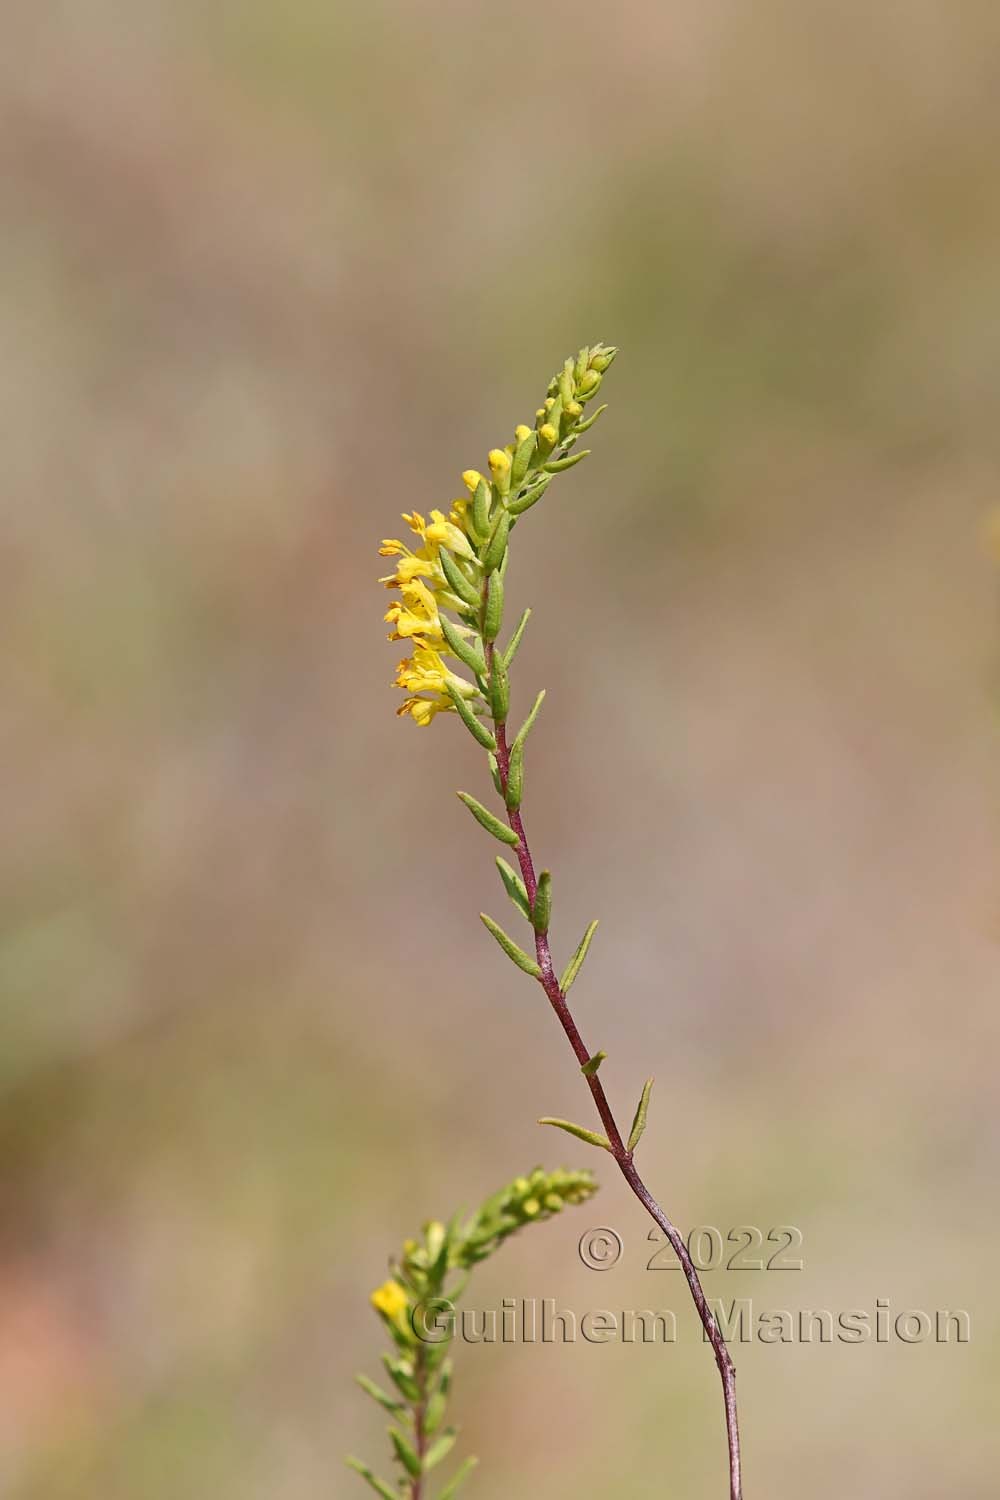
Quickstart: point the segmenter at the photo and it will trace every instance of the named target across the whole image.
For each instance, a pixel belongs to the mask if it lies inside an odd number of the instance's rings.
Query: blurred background
[[[537,854],[556,872],[556,943],[565,955],[593,915],[603,923],[576,994],[578,1019],[625,1117],[647,1071],[658,1080],[643,1156],[649,1182],[681,1225],[801,1227],[804,1271],[709,1275],[710,1293],[770,1307],[969,1309],[970,1344],[737,1347],[749,1496],[984,1497],[995,1494],[997,1164],[997,595],[982,528],[997,495],[1000,346],[1000,13],[994,3],[621,0],[614,7],[434,0],[10,3],[0,73],[3,526],[0,1150],[0,1491],[16,1500],[304,1499],[365,1493],[341,1455],[382,1456],[383,1420],[350,1379],[376,1367],[383,1337],[366,1299],[402,1238],[537,1163],[588,1163],[588,1148],[537,1130],[538,1114],[582,1115],[587,1105],[559,1029],[478,927],[481,907],[505,919],[490,852],[451,793],[484,788],[480,753],[453,723],[397,724],[376,547],[403,509],[447,504],[468,467],[533,412],[564,355],[597,338],[621,345],[590,462],[558,484],[518,536],[510,604],[535,608],[515,683],[517,706],[550,692],[530,758],[526,814]],[[610,1170],[596,1203],[515,1240],[479,1274],[472,1303],[545,1295],[572,1309],[672,1307],[678,1344],[461,1349],[456,1412],[482,1465],[468,1495],[720,1497],[726,1482],[719,1382],[675,1272],[648,1273],[648,1225]],[[626,1254],[603,1276],[582,1267],[575,1244],[593,1223],[616,1227]]]

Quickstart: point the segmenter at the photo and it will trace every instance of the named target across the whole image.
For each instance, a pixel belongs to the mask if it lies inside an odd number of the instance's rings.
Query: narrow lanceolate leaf
[[[581,433],[585,432],[591,428],[600,416],[607,408],[608,404],[604,403],[594,411],[590,417],[581,422],[577,423],[576,428],[577,433]]]
[[[603,1061],[606,1060],[607,1054],[603,1049],[589,1058],[588,1061],[581,1066],[581,1071],[585,1077],[590,1077],[596,1075]]]
[[[507,509],[502,509],[499,514],[487,545],[483,553],[483,568],[487,573],[491,573],[499,567],[506,553],[509,533],[510,519]]]
[[[628,1149],[631,1153],[637,1147],[645,1128],[651,1090],[654,1082],[654,1078],[648,1078],[644,1084],[633,1122],[628,1140]]]
[[[442,546],[439,550],[440,562],[449,586],[457,596],[471,606],[478,606],[480,602],[479,590],[466,576],[448,550]]]
[[[514,747],[523,745],[534,723],[545,696],[544,688],[539,693],[529,714],[519,730],[514,742]]]
[[[429,1471],[446,1458],[455,1444],[458,1434],[457,1429],[449,1427],[429,1448],[424,1459],[424,1471]]]
[[[389,1435],[397,1456],[408,1473],[414,1478],[419,1478],[423,1471],[423,1465],[420,1458],[402,1434],[396,1428],[388,1428]]]
[[[536,960],[518,946],[499,925],[484,913],[480,913],[481,920],[496,940],[499,945],[516,966],[533,978],[540,978],[541,970]]]
[[[508,504],[508,509],[512,517],[518,517],[534,505],[541,499],[551,480],[551,474],[545,473],[540,479],[521,494],[510,500]]]
[[[407,1401],[414,1402],[421,1400],[421,1392],[417,1383],[400,1361],[392,1359],[391,1355],[385,1354],[382,1358],[386,1369],[396,1386]]]
[[[531,614],[530,608],[526,608],[506,650],[503,654],[504,666],[509,669],[519,647],[528,620]]]
[[[348,1456],[345,1461],[350,1468],[360,1475],[383,1500],[399,1500],[399,1492],[377,1477],[369,1467],[356,1458]]]
[[[522,879],[501,856],[497,856],[496,862],[499,873],[506,892],[514,905],[526,919],[530,919],[530,908],[526,888]]]
[[[498,571],[489,575],[487,582],[487,590],[483,618],[482,632],[484,640],[491,642],[495,641],[502,624],[504,595],[502,579]]]
[[[502,842],[512,846],[517,845],[519,841],[517,834],[469,794],[462,792],[458,792],[459,799],[465,804],[481,826]]]
[[[605,1150],[611,1151],[611,1147],[608,1137],[571,1122],[556,1117],[543,1117],[538,1120],[539,1124],[554,1126],[563,1130],[577,1138],[585,1142]]]
[[[496,791],[499,796],[503,797],[503,787],[499,770],[499,765],[496,755],[491,752],[488,757],[488,762],[492,780]]]
[[[492,716],[497,724],[505,724],[509,710],[510,694],[509,679],[499,654],[494,660],[489,683],[489,699]]]
[[[537,438],[537,433],[533,429],[529,435],[518,443],[513,456],[511,471],[511,485],[514,490],[520,485],[528,469],[535,450]]]
[[[544,469],[547,474],[555,474],[563,472],[571,468],[590,455],[591,450],[584,450],[566,457],[551,461],[544,465]]]
[[[439,617],[443,634],[448,645],[456,657],[478,675],[484,674],[486,669],[485,658],[482,645],[477,636],[463,636],[448,617],[442,613]]]
[[[425,1410],[423,1428],[427,1435],[433,1434],[439,1426],[447,1407],[447,1393],[439,1389],[430,1399]]]
[[[560,979],[560,987],[564,995],[568,992],[576,977],[585,959],[599,921],[594,920],[588,927],[579,945]]]
[[[466,699],[450,680],[446,680],[445,685],[459,716],[469,731],[481,746],[492,752],[496,750],[496,740],[490,729],[477,718]]]
[[[523,794],[523,785],[524,767],[523,742],[516,742],[511,749],[508,766],[508,774],[505,798],[506,805],[510,811],[518,811],[521,805]]]
[[[491,490],[484,480],[480,479],[475,492],[472,509],[472,526],[481,543],[486,541],[490,533],[490,520]]]
[[[477,1457],[469,1457],[464,1462],[453,1478],[440,1493],[440,1500],[453,1500],[459,1489],[479,1462]]]
[[[406,1409],[403,1403],[397,1400],[381,1389],[378,1385],[363,1374],[358,1374],[356,1378],[357,1383],[369,1396],[394,1415],[402,1412]]]
[[[531,920],[536,933],[546,933],[549,927],[551,915],[552,891],[552,879],[549,870],[542,870],[539,876],[535,899],[532,909]]]

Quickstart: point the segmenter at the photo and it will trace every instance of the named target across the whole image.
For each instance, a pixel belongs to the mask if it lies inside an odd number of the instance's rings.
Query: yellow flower
[[[395,628],[388,638],[392,640],[421,636],[438,644],[444,644],[437,601],[433,593],[420,578],[415,578],[400,585],[403,602],[392,605],[383,618]]]
[[[435,510],[431,512],[432,524],[426,529],[425,538],[429,546],[433,547],[436,557],[439,548],[443,546],[456,555],[471,560],[475,555],[464,533],[451,521],[446,519],[442,512]]]
[[[494,479],[499,479],[508,472],[511,466],[511,458],[506,451],[499,449],[494,449],[489,452],[488,461]]]
[[[454,706],[450,698],[437,697],[432,699],[421,697],[410,697],[395,710],[399,717],[410,715],[419,727],[427,727],[439,712],[454,711]]]
[[[413,656],[400,661],[394,685],[412,693],[433,692],[447,696],[447,685],[449,681],[465,697],[475,696],[475,690],[471,684],[449,671],[438,652],[423,643],[416,642]]]
[[[483,482],[483,476],[477,471],[472,468],[463,472],[462,477],[463,481],[470,493],[474,495],[480,483]]]
[[[519,443],[531,436],[533,429],[523,424],[519,424],[515,429],[515,436]]]
[[[370,1299],[372,1306],[390,1322],[398,1322],[409,1306],[409,1299],[403,1287],[395,1279],[390,1279],[372,1292]]]

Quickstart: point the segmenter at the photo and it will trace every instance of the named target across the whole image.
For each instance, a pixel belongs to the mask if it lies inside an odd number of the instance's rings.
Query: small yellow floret
[[[439,697],[432,699],[421,697],[409,697],[397,708],[396,713],[399,717],[410,715],[419,727],[427,727],[438,713],[443,712],[454,711],[454,706],[450,698]]]
[[[397,1281],[390,1279],[371,1293],[370,1301],[373,1307],[390,1321],[398,1321],[409,1305],[407,1294],[403,1288]]]
[[[477,470],[469,469],[463,472],[462,477],[464,483],[471,494],[475,494],[480,483],[483,482],[483,477]]]
[[[515,429],[515,436],[519,443],[530,437],[532,434],[533,429],[524,424],[518,424]]]
[[[558,433],[556,428],[550,423],[545,423],[539,430],[539,437],[546,443],[550,445],[554,445],[558,438]]]
[[[502,449],[492,449],[488,456],[489,465],[494,478],[504,475],[510,469],[511,461],[509,454]]]

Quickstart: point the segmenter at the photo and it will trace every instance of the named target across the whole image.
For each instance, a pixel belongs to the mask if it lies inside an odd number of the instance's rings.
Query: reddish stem
[[[584,1075],[611,1147],[611,1153],[630,1189],[666,1236],[681,1265],[706,1336],[712,1346],[723,1387],[729,1455],[730,1500],[742,1500],[741,1459],[734,1366],[719,1325],[709,1305],[684,1238],[644,1185],[622,1136],[597,1072]],[[536,956],[541,972],[539,981],[566,1035],[581,1068],[592,1055],[583,1040],[554,971],[547,931],[535,933]],[[507,809],[508,823],[519,840],[515,850],[530,905],[535,901],[537,878],[520,810]],[[505,800],[510,768],[510,752],[506,738],[506,724],[494,722],[497,763]],[[487,677],[492,675],[495,646],[485,643]]]

